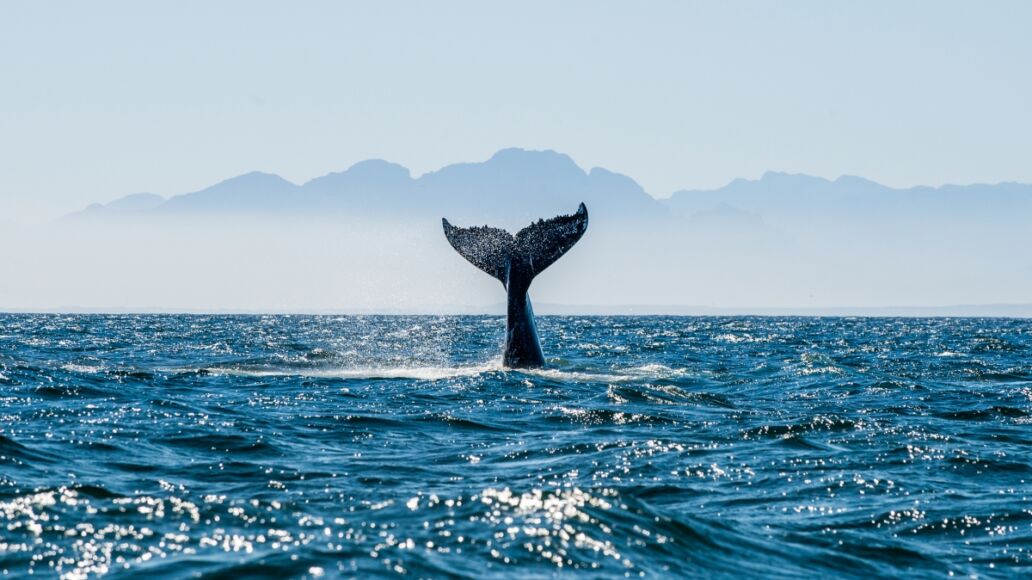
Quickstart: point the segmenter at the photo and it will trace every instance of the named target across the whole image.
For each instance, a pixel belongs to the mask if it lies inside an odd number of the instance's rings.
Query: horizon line
[[[727,316],[762,317],[840,318],[1001,318],[1032,319],[1032,303],[960,304],[937,306],[871,306],[795,307],[727,307],[660,305],[575,305],[542,303],[535,306],[539,316],[661,316],[684,317],[723,317]],[[183,315],[206,316],[504,316],[504,303],[468,307],[455,305],[438,305],[428,308],[394,309],[376,307],[364,309],[288,309],[176,308],[154,307],[90,307],[16,308],[0,307],[0,315]]]

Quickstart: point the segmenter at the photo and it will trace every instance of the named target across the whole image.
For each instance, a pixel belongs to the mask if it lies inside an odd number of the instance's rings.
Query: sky
[[[405,164],[417,175],[451,163],[486,159],[498,149],[513,146],[564,151],[585,167],[600,166],[629,175],[659,198],[679,189],[717,187],[737,177],[755,178],[770,169],[832,177],[854,173],[892,186],[1032,180],[1032,77],[1026,70],[1032,59],[1032,4],[1025,2],[659,2],[476,2],[44,2],[4,0],[0,12],[0,224],[30,223],[139,191],[170,195],[199,189],[231,176],[262,169],[298,183],[372,157]]]

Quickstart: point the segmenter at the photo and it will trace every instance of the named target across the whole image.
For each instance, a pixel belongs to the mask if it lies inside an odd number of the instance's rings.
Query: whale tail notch
[[[539,220],[518,232],[515,236],[504,230],[486,226],[462,228],[454,226],[446,219],[442,220],[446,238],[455,250],[476,267],[506,284],[512,267],[517,263],[524,266],[529,277],[528,281],[547,268],[573,247],[586,231],[588,223],[588,214],[585,204],[581,203],[574,214],[562,215],[546,220]]]

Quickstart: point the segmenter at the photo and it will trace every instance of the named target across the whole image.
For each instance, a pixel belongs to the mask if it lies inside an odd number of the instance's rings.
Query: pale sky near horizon
[[[484,160],[501,147],[550,148],[569,154],[583,167],[601,166],[631,176],[657,198],[679,189],[717,187],[737,177],[756,178],[768,169],[835,177],[842,174],[860,175],[893,186],[1032,180],[1032,76],[1027,73],[1032,57],[1032,3],[1018,2],[331,2],[35,2],[0,1],[0,224],[42,219],[143,190],[168,196],[194,190],[251,170],[269,171],[298,183],[372,157],[402,163],[417,175],[454,162]]]

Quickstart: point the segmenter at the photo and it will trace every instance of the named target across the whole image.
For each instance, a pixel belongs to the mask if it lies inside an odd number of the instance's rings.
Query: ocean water
[[[504,319],[497,317],[0,315],[0,575],[6,577],[195,576],[622,577],[1029,577],[1032,568],[1032,320],[695,317],[543,317],[538,320],[549,369],[513,372],[499,367]]]

